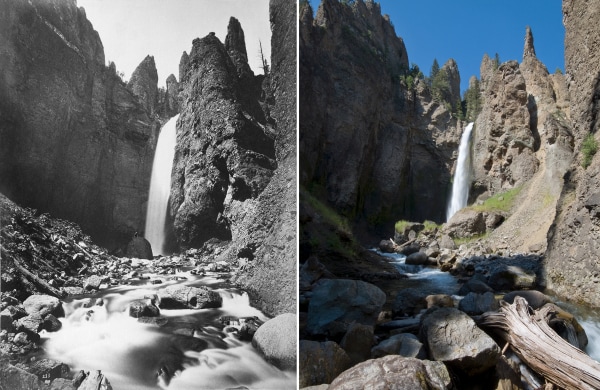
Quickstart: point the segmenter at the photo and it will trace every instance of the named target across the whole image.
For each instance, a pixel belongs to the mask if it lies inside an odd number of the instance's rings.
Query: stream
[[[57,332],[50,333],[43,331],[42,336],[47,357],[68,364],[75,374],[80,370],[101,370],[107,377],[114,389],[220,389],[231,387],[245,386],[251,389],[269,389],[296,388],[295,372],[282,371],[265,361],[253,348],[250,341],[242,341],[235,337],[235,331],[241,324],[234,322],[222,323],[220,319],[225,316],[239,317],[256,317],[263,322],[270,319],[260,311],[250,305],[248,295],[228,283],[217,274],[208,273],[204,276],[193,275],[187,270],[170,276],[143,273],[151,279],[133,279],[132,284],[102,289],[98,293],[71,297],[63,302],[65,317],[61,318],[62,328]],[[206,286],[219,293],[223,299],[222,307],[214,309],[200,309],[160,310],[160,317],[153,317],[148,324],[129,316],[129,305],[132,301],[154,295],[159,289],[175,284],[198,287]],[[162,280],[161,284],[152,284],[151,280]]]
[[[459,288],[456,278],[447,272],[443,272],[434,267],[429,267],[405,264],[405,256],[400,254],[392,253],[384,253],[377,250],[373,250],[377,253],[385,257],[402,273],[408,275],[407,285],[413,288],[417,288],[430,294],[447,294],[452,296],[456,299],[463,299],[455,294]],[[600,362],[600,312],[596,309],[581,305],[577,305],[554,299],[555,303],[570,313],[573,314],[585,331],[588,338],[588,344],[585,352],[595,360]]]

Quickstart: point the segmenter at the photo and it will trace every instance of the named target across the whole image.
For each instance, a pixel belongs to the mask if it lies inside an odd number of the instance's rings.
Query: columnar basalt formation
[[[82,9],[77,7],[74,0],[43,0],[25,1],[7,0],[3,5],[0,17],[0,64],[2,71],[0,86],[0,191],[23,206],[29,206],[78,223],[99,242],[112,249],[126,244],[136,231],[143,231],[148,186],[153,152],[158,126],[147,110],[121,80],[114,65],[106,67],[102,43]]]
[[[388,16],[382,16],[378,3],[358,1],[348,5],[333,0],[323,0],[313,20],[313,11],[307,4],[300,9],[300,178],[303,185],[339,212],[371,230],[381,228],[381,232],[390,232],[398,219],[443,221],[449,192],[453,159],[463,125],[454,118],[444,105],[433,99],[429,87],[416,77],[409,80],[409,61],[403,41],[396,34]],[[449,63],[447,67],[458,78],[458,71]]]
[[[566,76],[570,101],[570,115],[575,143],[576,153],[569,171],[565,176],[565,185],[561,195],[554,224],[548,235],[548,247],[546,263],[547,285],[560,295],[579,301],[584,301],[596,306],[600,303],[599,277],[600,273],[600,190],[600,161],[597,153],[586,169],[582,165],[584,154],[582,144],[585,138],[590,136],[597,140],[600,126],[600,49],[600,27],[596,22],[600,16],[600,4],[577,0],[563,0],[563,20],[565,27],[565,54]]]

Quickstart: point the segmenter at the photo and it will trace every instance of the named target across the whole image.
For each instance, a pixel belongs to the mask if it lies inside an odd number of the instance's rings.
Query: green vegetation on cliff
[[[595,138],[593,134],[588,134],[584,140],[582,145],[581,151],[583,155],[582,166],[583,168],[587,168],[591,163],[593,157],[596,153],[598,149],[598,143]]]
[[[488,212],[492,211],[499,212],[506,212],[510,211],[513,206],[514,202],[516,198],[522,190],[522,186],[518,186],[505,192],[499,193],[496,194],[484,201],[483,204],[478,204],[473,206],[474,210],[482,212]]]

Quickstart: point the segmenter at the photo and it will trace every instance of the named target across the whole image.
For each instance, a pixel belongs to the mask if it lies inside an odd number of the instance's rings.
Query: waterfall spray
[[[176,115],[167,122],[162,128],[159,135],[153,163],[146,219],[145,232],[145,236],[152,246],[154,254],[165,254],[164,246],[165,236],[165,224],[170,193],[171,177],[176,141],[176,125],[179,115]]]
[[[466,127],[461,137],[458,154],[457,166],[455,172],[450,202],[447,211],[447,221],[458,211],[467,205],[470,183],[471,178],[470,173],[471,169],[470,164],[470,137],[473,126],[471,121]]]

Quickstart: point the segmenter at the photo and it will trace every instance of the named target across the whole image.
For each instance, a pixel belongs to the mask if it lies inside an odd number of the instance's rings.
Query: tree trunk
[[[546,306],[535,312],[531,312],[526,300],[521,297],[516,297],[513,305],[502,301],[500,311],[484,313],[479,319],[478,325],[496,331],[503,339],[509,343],[512,350],[532,369],[545,377],[547,381],[566,389],[600,389],[600,364],[586,354],[563,339],[550,327],[549,322],[554,321],[557,311],[551,306]]]

